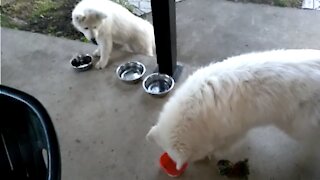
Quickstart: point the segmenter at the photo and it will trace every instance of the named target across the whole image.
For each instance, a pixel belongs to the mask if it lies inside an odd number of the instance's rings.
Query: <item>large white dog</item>
[[[291,136],[297,139],[311,134],[320,132],[320,50],[278,50],[273,51],[247,54],[230,58],[222,62],[212,64],[197,71],[186,80],[165,105],[156,125],[151,128],[147,135],[147,139],[156,143],[166,151],[177,163],[177,170],[185,163],[199,160],[214,152],[230,146],[239,138],[243,137],[250,128],[264,125],[273,124]]]
[[[98,48],[94,53],[94,55],[100,55],[100,59],[95,66],[96,68],[101,69],[107,66],[112,50],[114,44],[122,47],[122,49],[130,52],[152,56],[155,54],[155,47],[154,32],[152,24],[145,20],[134,15],[125,8],[118,4],[108,0],[81,0],[75,7],[72,13],[72,23],[76,29],[83,33],[87,39],[92,41],[98,44]]]

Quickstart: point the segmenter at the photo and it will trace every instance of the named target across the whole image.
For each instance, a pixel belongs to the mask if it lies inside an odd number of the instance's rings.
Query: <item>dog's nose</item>
[[[95,38],[92,38],[91,41],[93,44],[98,45]]]

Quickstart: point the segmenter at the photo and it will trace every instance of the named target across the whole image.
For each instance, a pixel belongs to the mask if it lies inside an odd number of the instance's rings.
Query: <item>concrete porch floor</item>
[[[157,163],[161,150],[153,144],[148,144],[145,140],[145,136],[151,125],[155,123],[159,112],[168,97],[163,99],[156,99],[144,93],[140,84],[134,85],[128,85],[121,82],[116,78],[114,71],[119,64],[133,58],[141,60],[146,66],[149,74],[156,66],[155,59],[141,56],[130,57],[114,62],[106,69],[76,73],[69,65],[69,60],[73,54],[80,52],[91,53],[94,49],[93,45],[30,33],[6,29],[2,28],[1,71],[3,84],[25,91],[40,100],[47,109],[54,123],[59,138],[62,158],[62,180],[136,179],[146,180],[155,179],[159,180],[172,179],[160,171]],[[183,63],[185,68],[178,85],[197,67],[207,64],[214,60],[221,60],[226,57],[246,52],[279,48],[311,48],[320,49],[320,24],[314,24],[314,19],[320,19],[320,13],[315,11],[308,11],[259,5],[233,3],[220,0],[189,0],[177,4],[178,59]],[[320,147],[312,154],[306,155],[306,150],[273,127],[267,127],[254,130],[250,133],[229,152],[225,152],[221,157],[230,159],[234,161],[249,158],[250,170],[250,179],[291,179],[320,179]],[[225,179],[219,176],[214,161],[203,161],[191,165],[180,179],[199,179],[204,180]]]

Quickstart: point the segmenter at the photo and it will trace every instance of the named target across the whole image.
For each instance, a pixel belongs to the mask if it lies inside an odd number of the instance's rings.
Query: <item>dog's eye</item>
[[[87,30],[90,28],[86,27],[83,29]]]

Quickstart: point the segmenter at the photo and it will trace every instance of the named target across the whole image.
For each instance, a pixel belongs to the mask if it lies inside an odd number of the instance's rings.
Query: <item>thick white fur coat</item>
[[[178,170],[186,162],[198,160],[214,152],[230,146],[239,138],[243,137],[247,131],[254,127],[273,124],[294,138],[300,138],[307,134],[320,132],[320,50],[280,50],[248,54],[232,57],[224,61],[213,64],[198,70],[186,80],[165,105],[156,125],[152,127],[147,135],[147,139],[156,143],[166,151],[177,163]]]
[[[153,25],[149,22],[141,18],[136,16],[120,5],[109,0],[83,0],[77,4],[73,10],[72,15],[72,23],[77,30],[83,33],[88,40],[95,40],[98,44],[98,49],[93,53],[96,55],[100,55],[100,59],[96,65],[96,68],[100,69],[106,67],[107,65],[114,45],[121,46],[121,49],[129,52],[151,56],[155,55],[155,43]]]

